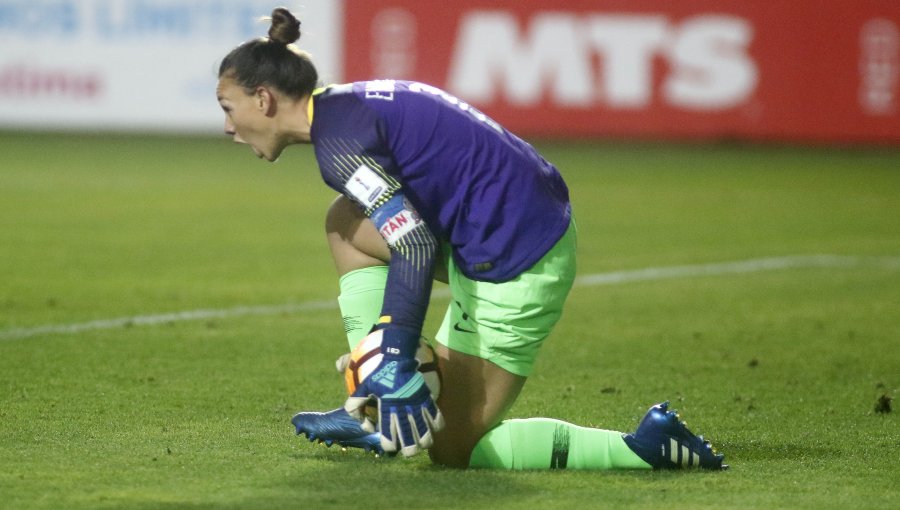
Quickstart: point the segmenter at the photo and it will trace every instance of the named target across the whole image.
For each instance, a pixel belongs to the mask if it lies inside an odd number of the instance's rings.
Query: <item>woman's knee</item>
[[[343,195],[338,195],[331,203],[326,214],[325,225],[327,235],[336,234],[348,237],[352,234],[354,224],[361,220],[364,216],[360,210],[348,199]]]
[[[373,224],[354,203],[342,195],[334,199],[327,212],[325,222],[326,233],[329,245],[338,273],[342,275],[353,270],[385,264],[389,261],[390,251],[386,243]]]
[[[469,467],[469,460],[475,444],[467,445],[452,442],[447,440],[449,438],[442,438],[445,440],[437,440],[432,447],[428,450],[430,459],[434,464],[446,467],[458,469],[465,469]]]
[[[445,428],[434,435],[434,444],[429,451],[432,461],[436,464],[456,468],[468,468],[472,452],[484,435],[498,424],[516,399],[525,382],[525,378],[511,373],[484,359],[449,349],[439,343],[435,348],[442,377],[442,391],[437,403],[444,415]]]

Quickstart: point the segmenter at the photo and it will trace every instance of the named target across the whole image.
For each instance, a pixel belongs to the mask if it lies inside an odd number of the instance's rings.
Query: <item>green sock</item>
[[[485,435],[474,448],[470,461],[470,467],[519,470],[534,469],[568,469],[591,470],[627,469],[647,469],[651,467],[629,448],[624,441],[620,432],[582,427],[558,420],[543,418],[505,420]]]
[[[338,300],[350,351],[366,336],[378,320],[381,312],[388,271],[387,266],[374,266],[348,272],[339,279],[340,294]]]

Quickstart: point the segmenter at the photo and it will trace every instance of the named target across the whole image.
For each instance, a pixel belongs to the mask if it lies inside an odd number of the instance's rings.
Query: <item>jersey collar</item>
[[[310,126],[311,126],[313,121],[314,115],[314,98],[319,95],[323,93],[328,87],[318,87],[313,91],[308,102],[307,113]]]

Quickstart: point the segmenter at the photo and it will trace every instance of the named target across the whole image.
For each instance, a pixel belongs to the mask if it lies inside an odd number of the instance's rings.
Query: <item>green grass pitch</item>
[[[324,213],[334,194],[321,183],[310,148],[291,148],[275,166],[256,161],[249,150],[222,139],[100,135],[18,134],[0,132],[0,507],[9,508],[516,508],[895,508],[900,497],[900,401],[891,412],[875,412],[879,396],[900,396],[900,154],[896,148],[823,148],[617,143],[541,143],[539,149],[560,167],[571,187],[579,228],[579,279],[561,323],[547,344],[511,417],[550,416],[590,426],[630,432],[649,405],[669,398],[694,430],[712,438],[733,468],[725,473],[643,472],[540,472],[454,471],[432,467],[426,458],[384,459],[307,443],[293,435],[289,419],[298,410],[328,410],[342,402],[342,385],[331,363],[346,347],[334,300],[338,290],[323,234]],[[433,334],[447,298],[436,295],[425,333]]]

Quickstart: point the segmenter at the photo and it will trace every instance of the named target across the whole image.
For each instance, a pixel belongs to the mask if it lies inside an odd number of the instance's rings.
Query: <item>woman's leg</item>
[[[474,467],[502,469],[614,469],[651,467],[626,444],[623,433],[607,430],[581,427],[555,419],[537,418],[502,420],[522,389],[540,348],[560,317],[565,300],[574,280],[575,226],[530,270],[512,280],[499,284],[471,280],[457,270],[452,261],[448,262],[452,301],[436,339],[441,343],[437,350],[443,383],[438,404],[445,418],[446,428],[435,435],[435,444],[429,451],[434,462],[456,468]]]
[[[480,439],[490,430],[499,424],[515,401],[527,378],[511,373],[490,362],[478,357],[451,350],[438,343],[435,347],[438,358],[442,383],[440,396],[437,403],[445,419],[445,429],[435,434],[435,443],[429,451],[432,460],[438,464],[459,468],[468,468],[471,453]]]
[[[564,274],[574,270],[565,259],[574,252],[574,226],[571,236],[563,239],[570,243],[541,261],[552,265],[563,263],[563,270],[537,271],[536,278],[525,282],[524,287],[485,297],[479,290],[469,293],[477,282],[451,282],[454,298],[437,338],[442,344],[435,345],[442,377],[442,389],[438,402],[446,421],[446,428],[435,435],[435,444],[430,450],[432,461],[446,466],[506,469],[589,469],[644,468],[651,467],[629,447],[620,432],[581,427],[557,420],[545,418],[516,419],[501,421],[520,393],[538,347],[557,319],[574,274]],[[341,281],[340,304],[345,323],[354,322],[361,324],[353,333],[357,339],[365,335],[380,313],[390,251],[374,226],[353,203],[339,196],[329,209],[326,225],[329,244]],[[544,317],[536,323],[516,313],[521,309],[514,298],[541,285],[546,286],[540,294],[541,315],[556,315],[549,324]],[[485,324],[519,323],[524,320],[528,330],[544,331],[538,337],[518,336],[502,330],[499,338]],[[439,262],[435,279],[448,282],[448,266]],[[517,346],[510,350],[503,336]],[[347,330],[351,348],[356,344]],[[507,307],[508,311],[498,310],[494,306]],[[721,468],[721,457],[714,459]]]
[[[373,224],[356,205],[343,195],[339,195],[332,203],[326,217],[326,234],[339,277],[343,276],[351,271],[376,266],[388,264],[391,256],[390,249]],[[434,280],[447,283],[447,268],[439,254],[435,269]]]
[[[385,241],[372,223],[355,204],[341,194],[332,202],[326,217],[326,233],[328,242],[339,277],[340,294],[338,299],[350,351],[366,336],[377,321],[381,312],[387,276],[387,267],[391,254]],[[446,282],[446,269],[440,256],[435,271],[435,279]]]
[[[326,232],[328,242],[337,271],[339,276],[343,276],[352,271],[369,267],[387,265],[390,259],[390,251],[386,243],[373,224],[356,205],[343,195],[339,195],[332,203],[326,215]]]
[[[435,345],[442,377],[442,391],[438,404],[447,421],[444,431],[436,435],[436,443],[430,452],[437,463],[460,467],[468,466],[470,452],[481,437],[498,424],[518,395],[525,382],[525,377],[515,375],[481,358],[450,350],[439,344]],[[372,222],[368,220],[357,206],[344,196],[339,196],[330,206],[326,219],[327,239],[340,280],[341,293],[338,299],[351,348],[366,334],[378,318],[381,308],[390,250]],[[447,267],[440,260],[435,278],[447,282]]]
[[[340,291],[338,301],[349,349],[352,350],[377,321],[382,308],[384,292],[387,279],[387,265],[390,255],[389,249],[373,225],[362,213],[357,206],[344,196],[340,196],[331,204],[326,217],[326,229],[327,239],[338,274]]]
[[[622,432],[582,427],[554,419],[537,418],[502,420],[524,385],[526,378],[511,373],[484,359],[453,351],[440,344],[437,349],[442,377],[442,390],[438,403],[445,419],[445,429],[435,434],[435,442],[429,452],[433,462],[450,467],[461,468],[471,467],[501,469],[647,469],[651,467],[626,445]]]

